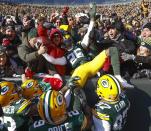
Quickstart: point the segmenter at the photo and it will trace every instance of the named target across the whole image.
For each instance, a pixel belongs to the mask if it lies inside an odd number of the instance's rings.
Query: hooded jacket
[[[48,48],[48,52],[47,53],[55,58],[59,58],[64,56],[65,52],[65,50],[61,48],[61,46],[63,38],[61,32],[57,29],[52,29],[50,33],[50,45],[46,48]],[[64,65],[55,65],[56,71],[61,75],[65,75],[66,71],[66,66]],[[56,34],[58,34],[61,39],[60,44],[61,45],[56,46],[58,45],[55,45],[54,41],[53,43],[54,34],[58,33]]]
[[[32,48],[29,44],[28,35],[29,32],[23,32],[23,35],[22,36],[24,37],[22,41],[22,43],[23,44],[19,45],[18,50],[19,57],[23,60],[32,71],[37,72],[49,73],[47,71],[48,67],[49,69],[47,61],[43,58],[43,56],[38,54],[38,52],[36,48]],[[36,29],[34,28],[30,29],[32,30]]]

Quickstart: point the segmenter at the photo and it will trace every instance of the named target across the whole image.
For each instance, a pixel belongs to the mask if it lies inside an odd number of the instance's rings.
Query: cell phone
[[[34,46],[38,49],[39,49],[42,43],[38,42],[36,42]]]

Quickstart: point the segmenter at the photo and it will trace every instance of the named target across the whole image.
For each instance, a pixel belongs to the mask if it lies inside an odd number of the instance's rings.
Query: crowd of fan
[[[63,69],[57,65],[52,63],[48,70],[42,66],[42,63],[37,65],[36,69],[32,67],[29,63],[35,63],[35,59],[40,58],[41,54],[46,53],[51,54],[48,48],[50,47],[45,46],[46,49],[40,52],[39,49],[39,56],[32,57],[28,54],[36,51],[35,47],[31,47],[26,43],[29,43],[31,38],[41,37],[43,40],[45,45],[49,44],[53,46],[52,37],[51,39],[54,29],[58,29],[60,36],[60,43],[56,47],[62,52],[58,55],[52,54],[55,58],[63,57],[66,53],[66,50],[63,43],[64,43],[66,39],[72,39],[72,44],[76,45],[78,43],[83,40],[84,35],[86,34],[89,26],[91,13],[90,15],[88,6],[73,7],[50,7],[21,5],[5,4],[1,3],[0,8],[1,12],[0,17],[1,29],[0,33],[1,51],[1,57],[5,55],[6,59],[1,62],[0,70],[1,72],[1,77],[8,76],[12,78],[13,74],[19,75],[23,73],[27,67],[31,69],[34,73],[41,71],[46,73],[55,72],[59,73],[61,75],[67,75],[71,74],[71,70],[67,69],[67,62],[64,66]],[[88,47],[84,50],[90,55],[88,59],[91,60],[95,56],[101,51],[108,47],[102,47],[103,44],[110,46],[118,46],[118,50],[122,50],[119,55],[124,52],[132,54],[137,56],[137,50],[144,38],[149,37],[150,39],[151,21],[151,15],[150,10],[149,3],[132,3],[121,5],[98,6],[95,16],[93,28],[89,33],[89,46],[96,45],[92,48]],[[137,62],[134,60],[130,60],[130,63],[137,63],[133,65],[135,70],[132,74],[132,69],[121,69],[121,75],[130,77],[134,76],[134,78],[145,77],[150,77],[150,60],[149,62],[150,55],[150,50],[148,50],[149,53],[141,56],[146,58],[147,60],[143,58]],[[20,52],[20,47],[25,44],[27,44],[30,51],[23,54],[23,52]],[[117,44],[110,44],[115,42],[123,43],[121,38],[123,38],[129,41],[121,47]],[[101,73],[110,73],[112,73],[108,71],[112,68],[108,67],[107,71],[100,68]],[[128,67],[124,64],[128,61],[124,60],[125,62],[120,62],[121,68]],[[140,70],[145,69],[147,68],[147,75],[140,73]],[[130,43],[134,43],[131,45],[136,47],[134,50],[129,50]],[[150,40],[145,40],[148,47],[150,46]],[[112,29],[116,29],[115,37],[111,30]],[[68,34],[70,38],[65,38]],[[35,29],[34,34],[31,30]],[[145,31],[147,27],[147,34]],[[3,54],[3,50],[6,52]],[[147,11],[145,10],[147,7]],[[143,35],[145,34],[149,36]],[[94,50],[96,51],[94,54]],[[41,67],[37,67],[40,65]]]
[[[128,80],[132,78],[136,79],[141,78],[151,78],[151,8],[149,2],[142,1],[141,3],[131,3],[120,5],[96,6],[95,2],[88,6],[70,7],[66,6],[57,7],[24,5],[0,4],[0,78],[3,79],[6,77],[22,77],[22,83],[19,88],[10,82],[6,81],[0,82],[1,93],[0,96],[0,104],[3,109],[4,115],[17,114],[16,127],[7,125],[8,130],[23,130],[27,130],[28,118],[24,121],[19,121],[22,116],[19,113],[23,112],[23,117],[29,116],[32,123],[30,129],[32,131],[50,128],[50,130],[60,130],[69,128],[76,131],[81,130],[87,121],[87,130],[92,129],[91,124],[95,126],[95,131],[111,130],[111,128],[117,130],[122,128],[120,124],[116,119],[112,120],[110,125],[109,115],[101,114],[103,109],[108,109],[112,108],[113,114],[111,112],[111,117],[117,118],[118,115],[124,114],[124,118],[127,111],[130,107],[129,101],[123,92],[127,88],[131,88],[135,87]],[[94,103],[91,112],[86,102],[85,96],[81,90],[75,87],[79,87],[83,88],[90,77],[100,78],[97,82],[96,93],[99,98],[99,103]],[[80,109],[78,113],[72,109],[75,101],[77,107],[79,102],[84,109]],[[65,84],[62,78],[65,76],[71,76]],[[71,127],[60,124],[71,121]],[[41,119],[36,122],[38,111]],[[72,112],[67,114],[67,110]],[[112,125],[112,121],[117,124]],[[43,119],[46,123],[40,120]],[[22,125],[17,123],[22,122]],[[77,125],[81,127],[79,129]]]

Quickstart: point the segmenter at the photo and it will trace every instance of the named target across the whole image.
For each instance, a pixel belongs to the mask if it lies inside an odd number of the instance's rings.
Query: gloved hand
[[[135,58],[135,56],[131,54],[125,53],[126,52],[122,53],[121,58],[125,61],[130,60],[134,60]]]
[[[90,9],[89,13],[90,15],[90,19],[93,20],[95,19],[96,11],[96,3],[91,3],[90,5]]]
[[[43,28],[44,27],[48,29],[51,29],[56,27],[51,23],[49,22],[44,22],[43,24]]]
[[[57,91],[61,89],[63,84],[63,81],[61,79],[53,77],[47,77],[43,79],[43,81],[50,84],[52,88],[53,89]]]
[[[2,42],[2,46],[6,47],[10,45],[11,45],[11,41],[9,39],[5,38],[4,38]]]
[[[80,80],[80,77],[76,76],[74,77],[69,78],[69,80],[68,80],[66,85],[68,88],[72,88],[71,89],[76,87],[79,86],[78,80]]]
[[[25,72],[25,76],[30,78],[31,79],[32,79],[34,74],[36,73],[34,72],[28,67],[26,67]]]

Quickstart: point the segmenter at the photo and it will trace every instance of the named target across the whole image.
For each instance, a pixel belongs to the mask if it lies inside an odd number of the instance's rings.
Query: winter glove
[[[2,46],[6,47],[10,45],[11,45],[11,41],[9,39],[5,38],[4,38],[2,42]]]
[[[52,89],[57,91],[61,89],[63,84],[63,81],[61,79],[53,77],[47,77],[49,78],[44,78],[43,81],[50,84],[52,88]]]
[[[151,79],[151,70],[149,69],[143,69],[139,71],[138,72],[133,74],[132,78],[137,79],[142,78],[146,78]]]
[[[52,24],[53,23],[48,22],[44,22],[43,27],[48,28],[46,29],[51,29],[56,27]]]
[[[130,60],[134,60],[135,58],[135,56],[131,54],[126,53],[122,53],[121,58],[125,61]]]
[[[90,19],[93,20],[95,19],[96,11],[96,3],[92,3],[91,5],[90,3],[90,9],[89,13],[90,15]]]
[[[28,67],[25,69],[25,76],[30,78],[31,79],[32,79],[34,74],[36,73],[34,72]]]
[[[67,82],[66,86],[71,89],[72,89],[79,86],[78,80],[80,80],[80,77],[76,76],[74,77],[69,78],[69,80]]]

